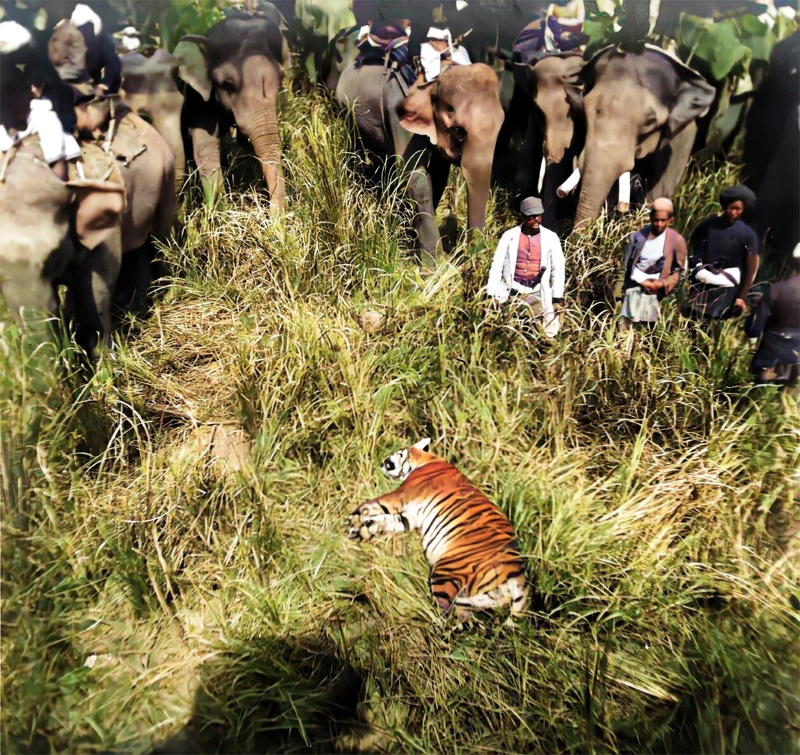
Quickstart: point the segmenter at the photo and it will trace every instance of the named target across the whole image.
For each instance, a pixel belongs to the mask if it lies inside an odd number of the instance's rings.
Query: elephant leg
[[[119,272],[119,284],[114,292],[114,303],[124,310],[136,313],[145,312],[147,292],[152,282],[151,265],[154,256],[154,248],[150,239],[145,244],[137,249],[128,251],[123,255]]]
[[[199,94],[188,88],[182,112],[191,142],[193,155],[201,180],[206,205],[210,206],[214,202],[222,187],[222,175],[220,145],[220,125],[217,111],[214,104],[204,102]]]
[[[531,113],[527,126],[515,173],[514,184],[522,196],[527,196],[537,193],[538,183],[543,153],[542,146],[542,136],[536,125],[534,117]]]
[[[113,244],[104,243],[92,250],[87,252],[72,264],[66,278],[68,289],[68,308],[73,319],[76,340],[86,353],[91,361],[95,360],[98,343],[108,344],[112,330],[111,315],[112,294],[120,272],[119,251]]]
[[[440,202],[446,188],[449,176],[450,169],[450,165],[437,150],[431,150],[430,160],[428,166],[428,172],[431,179],[432,193],[432,204],[434,213]]]
[[[415,213],[412,224],[417,236],[418,244],[421,250],[421,262],[424,267],[434,267],[441,250],[439,233],[435,221],[434,187],[432,178],[427,168],[433,158],[426,137],[414,135],[406,150],[404,168],[408,176],[408,194],[415,205]]]
[[[49,334],[47,324],[56,310],[56,300],[54,287],[51,281],[41,276],[40,270],[27,264],[25,259],[13,261],[5,260],[1,264],[0,287],[3,298],[10,314],[21,328],[37,342],[45,340]]]
[[[647,194],[648,199],[652,200],[661,197],[671,197],[678,187],[685,173],[694,143],[697,131],[697,126],[695,122],[691,122],[668,143],[671,152],[666,165],[658,180]]]
[[[433,202],[433,187],[431,177],[424,168],[420,167],[412,171],[409,182],[408,193],[416,205],[416,211],[412,224],[417,234],[418,241],[421,251],[421,262],[423,267],[428,268],[435,267],[441,251],[439,232],[435,222],[435,210]]]
[[[220,151],[219,128],[217,124],[214,131],[210,133],[201,128],[190,129],[194,154],[201,180],[205,204],[211,206],[222,189],[222,177]]]

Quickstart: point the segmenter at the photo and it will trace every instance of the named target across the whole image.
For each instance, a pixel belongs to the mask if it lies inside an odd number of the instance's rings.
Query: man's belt
[[[515,282],[532,289],[539,285],[547,268],[546,266],[542,266],[537,274],[531,278],[527,279],[519,279],[515,278]]]

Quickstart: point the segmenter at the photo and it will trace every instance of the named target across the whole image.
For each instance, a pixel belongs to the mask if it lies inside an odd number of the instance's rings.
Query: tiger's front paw
[[[365,542],[383,531],[382,519],[387,515],[384,509],[376,501],[369,501],[359,506],[350,516],[350,527],[347,535],[352,539],[360,539]]]

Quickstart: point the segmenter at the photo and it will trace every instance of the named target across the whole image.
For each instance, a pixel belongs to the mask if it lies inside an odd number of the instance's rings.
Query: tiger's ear
[[[412,446],[419,450],[424,451],[428,451],[430,446],[431,442],[430,438],[424,438]]]

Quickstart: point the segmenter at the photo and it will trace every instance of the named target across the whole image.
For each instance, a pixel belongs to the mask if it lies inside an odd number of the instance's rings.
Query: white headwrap
[[[99,16],[87,5],[80,3],[75,7],[70,20],[74,26],[79,27],[87,23],[92,23],[95,35],[99,35],[102,29],[102,22]]]
[[[30,33],[25,27],[14,21],[5,21],[0,23],[0,53],[5,54],[15,52],[31,41],[32,37]]]

